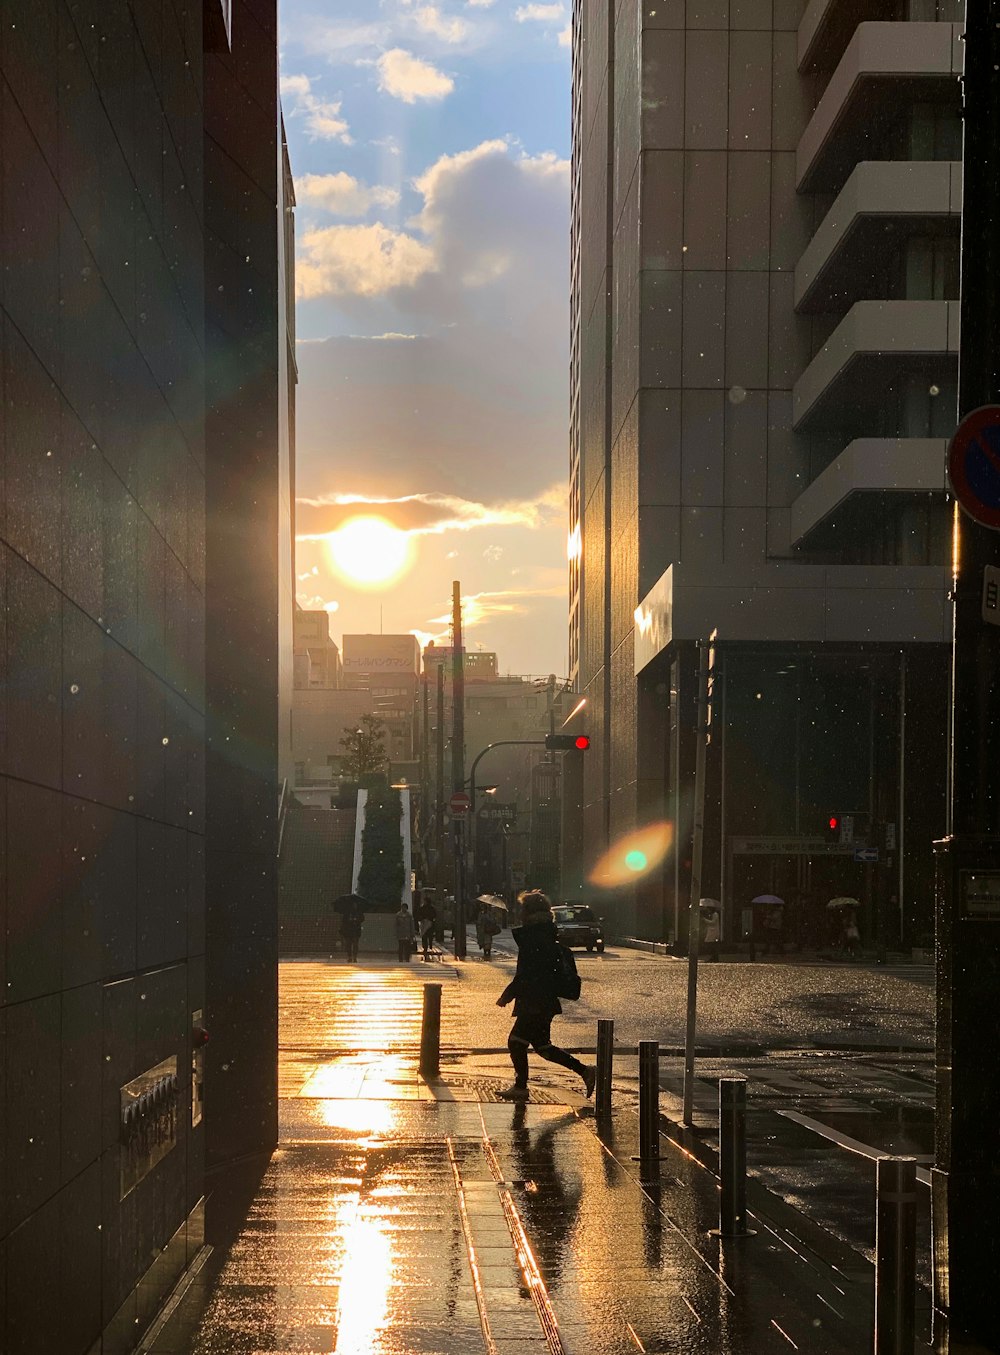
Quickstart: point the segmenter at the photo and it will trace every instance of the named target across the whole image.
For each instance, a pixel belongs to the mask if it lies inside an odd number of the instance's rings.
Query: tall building
[[[371,696],[371,710],[386,726],[386,751],[390,762],[410,762],[413,758],[420,665],[419,641],[411,634],[344,634],[343,639],[343,681],[346,689],[368,691]]]
[[[708,765],[705,892],[723,896],[730,928],[754,891],[781,892],[813,923],[830,891],[863,896],[888,939],[916,940],[931,927],[931,839],[943,832],[949,539],[943,452],[956,418],[960,140],[961,7],[953,0],[663,0],[655,5],[576,0],[573,19],[572,336],[570,581],[571,679],[587,700],[593,747],[584,764],[585,865],[639,825],[667,819],[675,842],[664,866],[616,901],[619,929],[682,939],[689,884],[697,641],[719,630],[714,734]],[[876,867],[854,862],[854,844],[823,845],[821,823],[831,810],[852,812],[881,857]]]
[[[0,1344],[11,1355],[44,1350],[76,1355],[131,1350],[204,1239],[206,1181],[235,1161],[264,1160],[276,1141],[276,821],[278,797],[280,553],[289,567],[290,524],[283,525],[282,478],[290,473],[290,441],[282,447],[279,294],[279,126],[275,0],[142,0],[7,0],[0,37],[0,399],[0,836],[0,1062],[4,1069],[0,1188]]]

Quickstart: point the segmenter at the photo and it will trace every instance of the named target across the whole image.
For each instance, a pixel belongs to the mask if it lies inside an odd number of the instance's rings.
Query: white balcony
[[[955,301],[859,301],[852,307],[793,387],[793,425],[797,431],[810,431],[824,425],[833,426],[870,417],[869,427],[877,426],[880,411],[893,387],[916,372],[925,372],[929,382],[944,382],[954,375],[959,343],[959,303]]]
[[[852,441],[794,502],[791,509],[791,537],[793,546],[799,544],[855,496],[868,494],[944,492],[947,440],[940,438],[906,438],[888,439],[862,438]]]
[[[909,103],[960,97],[957,83],[962,71],[961,25],[944,23],[868,22],[859,24],[805,129],[797,149],[797,186],[800,191],[838,192],[855,165],[864,159],[879,159],[877,137],[882,136],[894,109]]]
[[[903,237],[920,230],[939,231],[961,216],[961,163],[917,161],[883,162],[864,161],[855,168],[804,253],[795,271],[795,307],[800,312],[843,311],[856,301],[878,293],[876,280],[883,271],[886,259]]]

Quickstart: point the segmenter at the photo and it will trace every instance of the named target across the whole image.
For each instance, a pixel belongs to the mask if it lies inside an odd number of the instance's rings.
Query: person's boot
[[[529,1100],[529,1091],[527,1087],[521,1087],[515,1084],[507,1088],[501,1090],[497,1092],[498,1097],[506,1101],[525,1102]]]

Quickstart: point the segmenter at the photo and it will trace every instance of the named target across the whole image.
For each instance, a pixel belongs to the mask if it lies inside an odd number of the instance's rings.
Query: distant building
[[[464,674],[467,682],[496,678],[498,674],[498,660],[496,652],[466,649],[464,655]],[[423,651],[423,671],[427,673],[441,665],[451,665],[453,661],[454,646],[435,645],[432,641]],[[450,680],[451,672],[449,667],[448,674]]]
[[[293,724],[294,790],[317,785],[326,785],[337,779],[341,772],[344,750],[341,743],[347,730],[359,727],[362,716],[372,713],[372,699],[368,690],[328,689],[296,689]]]
[[[372,712],[382,720],[387,729],[387,752],[391,762],[408,761],[413,758],[420,668],[420,652],[418,640],[411,634],[344,634],[343,639],[343,682],[346,689],[367,691],[370,695]]]
[[[297,607],[294,616],[295,690],[307,689],[335,690],[342,686],[342,664],[340,651],[330,634],[329,613],[324,610],[308,610]]]

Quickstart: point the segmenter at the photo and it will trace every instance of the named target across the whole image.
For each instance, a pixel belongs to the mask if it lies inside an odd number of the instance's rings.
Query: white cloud
[[[565,27],[559,32],[558,37],[559,46],[570,47],[572,43],[572,27],[571,23],[567,23]]]
[[[301,204],[308,203],[334,215],[348,217],[364,216],[372,207],[391,207],[399,202],[400,195],[398,190],[385,186],[366,186],[344,171],[328,174],[305,174],[296,179],[295,188],[297,201]]]
[[[490,8],[494,4],[494,0],[466,0],[467,5],[471,8]]]
[[[435,267],[434,253],[427,245],[404,233],[394,231],[380,223],[365,226],[334,226],[306,232],[302,239],[300,255],[296,268],[297,291],[300,299],[328,296],[374,297],[398,288],[412,287],[423,275]]]
[[[565,6],[561,3],[529,3],[519,7],[515,12],[514,17],[517,22],[521,23],[530,21],[545,22],[556,22],[562,20],[565,16]]]
[[[443,99],[455,88],[453,79],[429,63],[400,48],[394,48],[383,53],[376,63],[379,73],[379,89],[406,103],[413,104],[419,100],[434,101]]]
[[[446,43],[453,44],[462,42],[470,33],[470,26],[467,21],[459,17],[443,15],[436,5],[422,5],[414,10],[414,16],[417,24],[420,29]]]
[[[311,139],[336,140],[348,145],[352,144],[348,121],[342,116],[342,101],[323,100],[313,93],[309,77],[302,75],[282,76],[280,85],[282,96],[289,101],[289,115],[302,116]]]
[[[321,540],[341,526],[361,508],[380,508],[380,514],[400,530],[414,536],[440,536],[451,531],[464,532],[485,528],[504,528],[517,527],[536,530],[564,517],[568,489],[564,483],[547,489],[532,499],[489,504],[443,493],[425,492],[392,497],[357,493],[336,493],[316,498],[298,498],[296,502],[297,524],[303,529],[296,534],[299,541]],[[485,558],[495,561],[503,554],[503,547],[493,544],[483,552]]]

